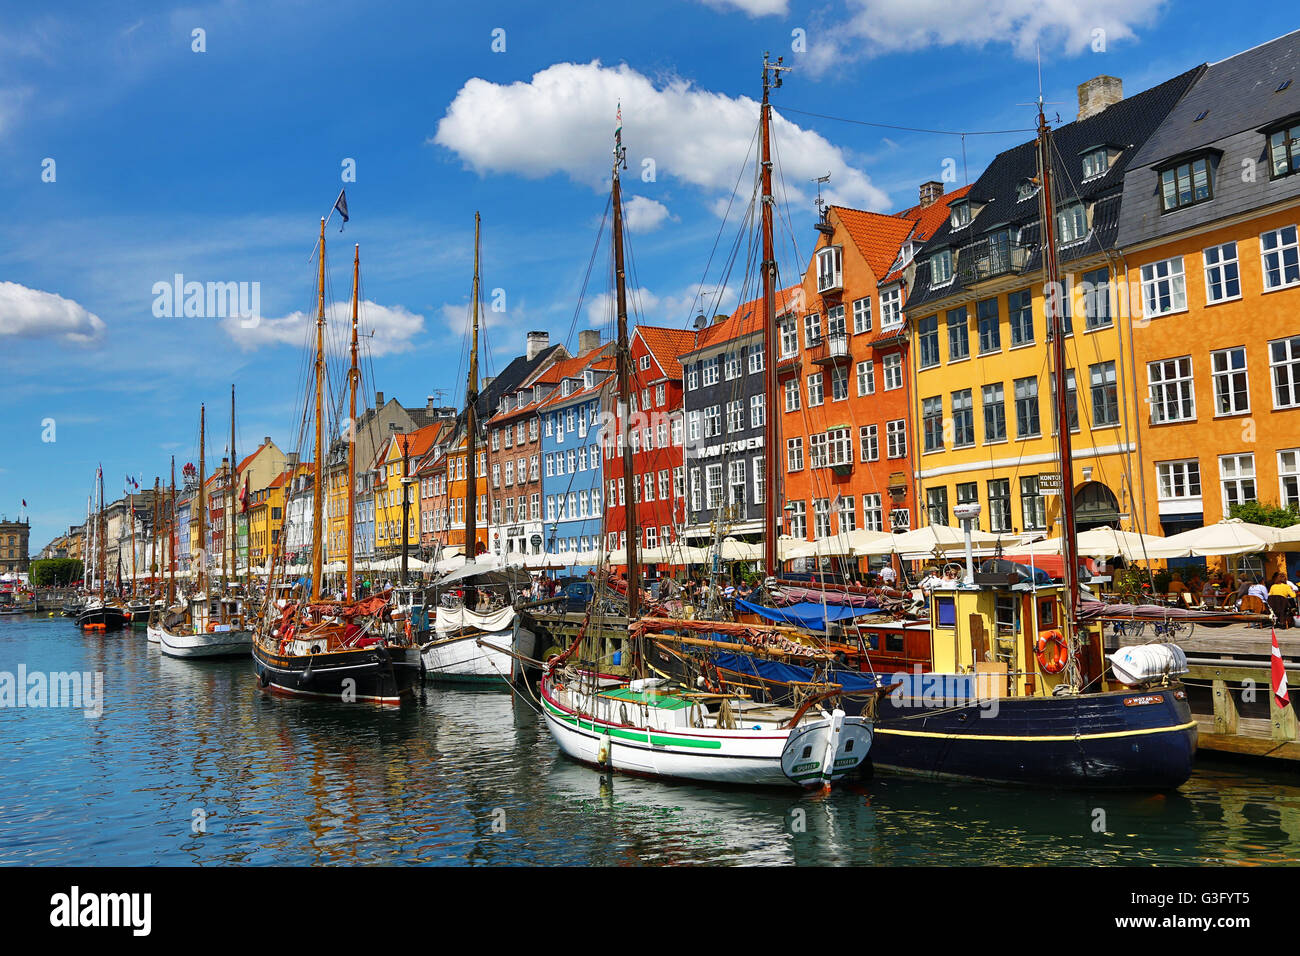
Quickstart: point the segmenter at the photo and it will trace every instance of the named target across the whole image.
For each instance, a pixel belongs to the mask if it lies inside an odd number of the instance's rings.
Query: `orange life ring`
[[[1065,668],[1069,654],[1068,646],[1063,634],[1058,630],[1048,630],[1040,633],[1035,642],[1035,648],[1038,664],[1043,672],[1049,674],[1058,674]]]

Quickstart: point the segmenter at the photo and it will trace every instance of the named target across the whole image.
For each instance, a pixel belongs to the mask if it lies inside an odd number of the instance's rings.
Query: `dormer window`
[[[1105,174],[1110,169],[1110,150],[1103,146],[1089,151],[1084,154],[1082,160],[1082,176],[1085,181]]]
[[[952,258],[952,250],[944,249],[931,256],[930,260],[931,272],[931,285],[935,287],[945,285],[953,279]]]
[[[504,414],[510,411],[510,405],[508,397],[503,397],[499,405],[499,413]]]
[[[572,388],[572,381],[568,379],[565,379],[562,384],[562,397],[567,397],[571,394]]]
[[[584,387],[589,388],[593,386],[594,382],[594,370],[588,369],[584,371]]]
[[[516,397],[516,410],[521,409],[529,402],[530,396],[530,390],[521,390]]]
[[[955,203],[951,206],[950,222],[952,229],[957,230],[965,227],[971,223],[971,212],[970,203],[966,201]]]
[[[1270,175],[1274,179],[1300,171],[1300,120],[1293,120],[1288,125],[1270,132],[1268,136]]]
[[[1017,187],[1017,201],[1024,201],[1033,197],[1038,193],[1039,185],[1037,181],[1031,178],[1026,178],[1021,180]]]
[[[1160,180],[1160,188],[1163,212],[1167,212],[1213,199],[1211,157],[1206,154],[1157,169]]]
[[[828,246],[817,253],[818,294],[842,288],[843,283],[842,274],[842,246]]]
[[[1074,202],[1057,210],[1057,221],[1058,241],[1062,244],[1066,244],[1084,239],[1088,232],[1086,208],[1082,202]]]

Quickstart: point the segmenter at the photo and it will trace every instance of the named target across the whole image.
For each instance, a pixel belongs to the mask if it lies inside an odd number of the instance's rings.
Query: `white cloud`
[[[539,178],[559,173],[599,190],[608,182],[615,113],[620,101],[623,109],[623,139],[629,149],[627,180],[656,181],[675,180],[713,194],[731,191],[754,144],[760,105],[748,97],[732,97],[695,88],[687,79],[671,78],[658,85],[625,64],[608,68],[595,61],[587,64],[558,63],[535,74],[530,81],[500,84],[477,78],[467,81],[453,100],[430,141],[455,153],[468,167],[482,174],[503,173]],[[804,183],[831,171],[838,202],[871,208],[889,207],[888,198],[862,171],[851,166],[842,151],[821,136],[776,115],[773,133],[790,204],[805,202]],[[750,177],[742,177],[740,191],[747,197]]]
[[[671,215],[667,207],[658,201],[641,196],[634,196],[625,203],[625,223],[628,230],[634,232],[647,233],[655,230],[667,220],[676,221],[677,217]]]
[[[788,0],[700,0],[706,5],[715,9],[724,11],[737,10],[745,13],[751,17],[774,15],[784,16],[788,14]]]
[[[687,286],[679,292],[660,295],[645,287],[628,288],[629,324],[646,324],[674,328],[689,328],[698,312],[702,311],[711,316],[715,313],[729,314],[737,303],[736,291],[729,286],[719,293],[716,289],[706,288],[702,291],[693,286]],[[591,298],[586,307],[587,327],[596,328],[611,327],[615,320],[614,293],[604,292]],[[754,297],[760,295],[759,291],[750,290]]]
[[[424,330],[424,318],[400,306],[388,307],[366,300],[359,304],[359,335],[362,351],[374,357],[407,351],[412,347],[414,338]],[[300,348],[307,347],[317,318],[300,310],[281,318],[264,318],[247,324],[239,316],[222,319],[221,326],[243,351],[252,351],[267,345],[288,345]],[[347,355],[350,344],[351,302],[335,302],[327,308],[326,348],[330,354]]]
[[[59,337],[71,343],[86,344],[99,340],[106,323],[78,303],[55,294],[28,288],[13,282],[0,282],[0,337],[17,337],[30,338]]]

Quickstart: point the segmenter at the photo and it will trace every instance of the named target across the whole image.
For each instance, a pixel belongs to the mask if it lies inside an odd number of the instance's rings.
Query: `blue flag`
[[[340,195],[337,200],[334,207],[340,214],[344,223],[349,221],[345,191],[341,190]],[[343,231],[341,226],[340,231]]]

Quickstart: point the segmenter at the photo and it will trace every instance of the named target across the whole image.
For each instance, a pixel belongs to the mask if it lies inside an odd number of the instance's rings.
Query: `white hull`
[[[147,640],[151,643],[161,643],[163,631],[162,628],[151,625],[147,626]]]
[[[523,666],[514,654],[535,660],[537,653],[537,638],[531,631],[520,625],[516,615],[514,627],[508,630],[491,632],[475,630],[463,635],[447,636],[434,632],[431,641],[423,646],[421,653],[427,677],[436,681],[486,681],[503,680],[515,682],[523,678]]]
[[[666,711],[555,688],[548,677],[541,689],[547,726],[564,755],[584,763],[644,776],[719,784],[762,786],[823,786],[856,770],[868,757],[873,732],[870,720],[846,716],[838,710],[831,715],[803,719],[795,729],[783,728],[781,720],[756,717],[753,710],[738,717],[735,730],[707,726],[709,719],[698,706]]]
[[[163,653],[173,657],[186,658],[252,655],[253,632],[249,630],[235,630],[189,634],[175,634],[159,627],[158,632],[160,646]]]

